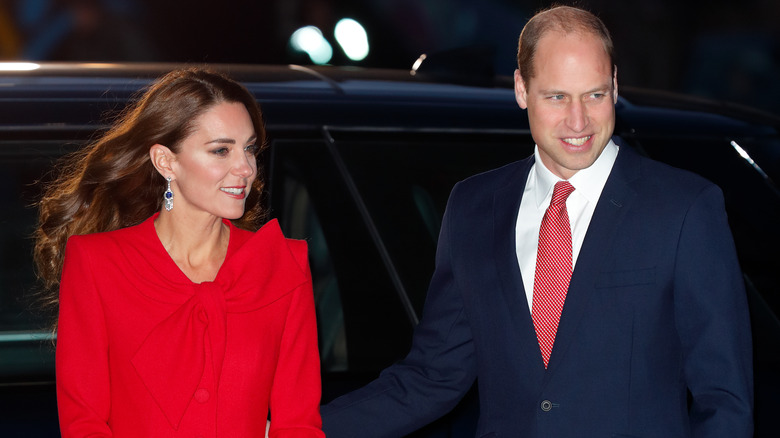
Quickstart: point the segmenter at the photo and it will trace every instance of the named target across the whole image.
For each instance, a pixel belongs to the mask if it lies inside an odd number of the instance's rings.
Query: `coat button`
[[[545,412],[549,412],[552,408],[553,406],[550,400],[545,400],[541,402],[541,409]]]
[[[196,391],[194,395],[195,400],[200,403],[205,403],[209,400],[210,396],[210,394],[208,390],[201,388]]]

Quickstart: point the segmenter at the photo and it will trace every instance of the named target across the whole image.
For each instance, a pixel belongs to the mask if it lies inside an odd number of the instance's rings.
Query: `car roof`
[[[256,96],[264,111],[267,125],[275,129],[318,129],[323,126],[454,130],[463,129],[528,131],[527,118],[515,101],[511,77],[502,76],[479,78],[402,70],[337,67],[328,66],[213,64],[206,67],[223,72],[240,81]],[[143,63],[133,64],[69,63],[43,63],[39,64],[21,64],[31,69],[13,71],[0,65],[0,109],[5,114],[2,129],[11,130],[43,125],[53,128],[102,126],[156,78],[175,68],[203,66],[198,64]],[[618,133],[627,135],[639,129],[656,130],[678,136],[687,131],[708,132],[712,135],[740,134],[775,135],[780,131],[780,117],[731,104],[621,86],[618,107]]]
[[[438,118],[441,126],[452,126],[452,117],[459,118],[458,111],[467,108],[486,111],[482,120],[472,120],[470,124],[487,127],[507,126],[500,114],[507,112],[520,113],[506,87],[490,88],[439,82],[421,75],[415,77],[404,71],[331,68],[312,68],[293,65],[281,66],[209,65],[213,69],[225,72],[245,85],[258,99],[265,111],[268,124],[326,125],[331,124],[363,124],[370,119],[381,125],[427,126],[436,124]],[[134,97],[157,77],[175,68],[182,68],[181,64],[42,64],[32,71],[0,72],[0,106],[9,108],[4,125],[14,125],[98,123],[110,112]],[[430,119],[424,121],[413,111],[418,106],[421,114],[430,114]],[[53,110],[41,112],[41,108],[49,106]]]

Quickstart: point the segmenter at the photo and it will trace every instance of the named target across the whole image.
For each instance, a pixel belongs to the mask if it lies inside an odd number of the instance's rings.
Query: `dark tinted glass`
[[[37,222],[37,210],[34,203],[39,199],[41,188],[40,180],[46,180],[52,164],[63,154],[76,148],[72,140],[52,140],[49,133],[15,131],[1,135],[8,140],[0,140],[0,178],[3,188],[0,198],[0,435],[12,437],[31,436],[57,436],[59,432],[57,421],[54,388],[54,348],[49,341],[51,316],[40,309],[33,296],[37,286],[32,259],[32,235]],[[50,139],[34,139],[45,136]],[[64,139],[70,139],[66,132]]]
[[[5,332],[42,329],[48,324],[47,317],[38,311],[32,299],[32,294],[37,289],[32,259],[32,235],[37,222],[37,210],[35,203],[39,198],[41,190],[40,180],[45,178],[55,160],[68,149],[63,141],[32,141],[0,141],[0,179],[3,189],[0,195],[0,331]]]
[[[405,354],[410,344],[412,326],[409,322],[375,245],[363,221],[325,144],[311,141],[274,141],[271,147],[270,196],[271,216],[278,218],[287,237],[304,239],[308,242],[317,308],[322,360],[325,372],[349,371],[355,373],[375,373]]]
[[[449,194],[456,183],[468,177],[526,157],[533,153],[533,141],[529,135],[522,133],[509,134],[485,133],[476,134],[428,133],[337,133],[334,136],[338,150],[379,232],[417,315],[421,315],[428,284],[434,269],[435,254],[439,230]]]

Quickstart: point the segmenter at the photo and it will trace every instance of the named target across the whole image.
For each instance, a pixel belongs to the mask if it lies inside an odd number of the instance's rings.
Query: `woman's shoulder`
[[[268,222],[255,232],[249,231],[235,227],[231,227],[232,233],[231,239],[235,239],[235,248],[238,250],[244,247],[250,252],[261,251],[276,259],[277,262],[282,262],[286,260],[293,261],[299,266],[306,266],[308,258],[308,246],[305,240],[287,238],[284,234],[277,220],[273,219]]]
[[[308,243],[304,240],[286,238],[289,247],[291,252],[299,265],[304,266],[308,261]]]
[[[296,251],[306,250],[307,244],[305,240],[295,239],[289,238],[285,236],[277,219],[272,219],[259,228],[257,231],[249,231],[235,226],[231,223],[231,239],[235,239],[236,243],[242,245],[250,240],[273,241],[282,242],[293,250]]]
[[[150,218],[141,223],[133,226],[110,231],[70,236],[68,240],[68,246],[75,246],[88,248],[92,248],[96,247],[100,249],[107,250],[113,247],[121,247],[127,245],[135,245],[143,242],[149,240],[149,228],[153,226]]]

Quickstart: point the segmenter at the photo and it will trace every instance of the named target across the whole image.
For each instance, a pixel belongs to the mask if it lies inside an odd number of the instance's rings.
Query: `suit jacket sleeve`
[[[451,240],[449,233],[456,190],[456,186],[444,216],[436,258],[436,269],[429,288],[423,316],[413,335],[413,345],[406,358],[383,371],[377,379],[364,387],[337,399],[322,408],[324,429],[328,438],[350,438],[354,437],[395,438],[405,435],[425,425],[450,411],[470,388],[475,379],[476,369],[474,349],[471,332],[466,317],[462,298],[452,271],[450,262]]]
[[[682,347],[685,378],[692,396],[690,415],[692,436],[701,438],[728,437],[752,437],[752,405],[753,399],[751,337],[744,285],[726,218],[721,191],[711,184],[700,194],[687,213],[681,232],[674,279],[675,297],[675,318]]]
[[[67,244],[60,287],[59,310],[56,356],[56,375],[57,399],[62,438],[77,437],[111,437],[112,433],[107,423],[110,409],[110,391],[108,361],[108,342],[104,316],[100,297],[96,289],[90,262],[90,250],[78,236],[73,236]]]
[[[306,243],[301,241],[288,241],[295,258],[308,280],[293,292],[291,301],[281,340],[281,344],[271,394],[270,408],[272,419],[269,438],[324,438],[319,411],[321,393],[320,364],[318,350],[315,310],[310,269],[308,263]]]

